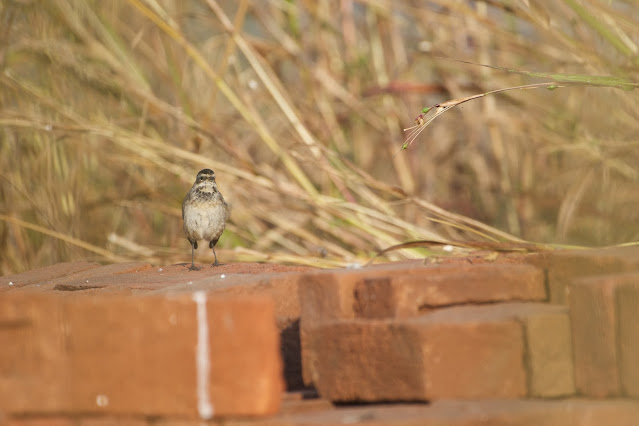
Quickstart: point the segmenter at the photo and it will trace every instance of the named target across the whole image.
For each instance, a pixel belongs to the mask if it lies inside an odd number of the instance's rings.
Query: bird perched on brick
[[[198,241],[209,241],[209,247],[213,249],[215,260],[214,267],[219,265],[214,248],[224,230],[229,213],[229,208],[217,186],[214,171],[210,169],[203,169],[197,175],[195,182],[183,201],[182,208],[183,226],[186,236],[192,247],[192,262],[190,270],[198,270],[194,263],[194,250],[198,248]]]

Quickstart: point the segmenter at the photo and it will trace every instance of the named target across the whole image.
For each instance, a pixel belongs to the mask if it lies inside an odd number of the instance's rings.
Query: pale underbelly
[[[225,226],[226,212],[225,207],[221,205],[207,210],[187,208],[184,213],[184,227],[186,232],[190,239],[199,241],[204,240],[209,241],[218,239],[223,231]]]

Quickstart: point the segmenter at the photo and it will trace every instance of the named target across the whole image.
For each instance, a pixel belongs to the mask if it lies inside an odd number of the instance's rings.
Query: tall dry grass
[[[593,75],[613,75],[639,82],[639,5],[616,1],[513,2],[509,1],[311,1],[121,0],[108,2],[79,0],[6,0],[0,6],[0,275],[55,262],[85,258],[102,261],[137,259],[159,263],[188,261],[188,243],[181,233],[180,203],[199,169],[209,166],[217,172],[218,184],[233,207],[231,221],[218,246],[221,261],[256,260],[333,265],[365,260],[387,246],[417,239],[437,240],[534,241],[591,245],[604,245],[639,240],[638,102],[636,93],[611,88],[573,87],[564,89],[508,92],[467,103],[438,117],[409,149],[393,157],[404,141],[403,131],[424,106],[500,88],[538,82],[530,77],[443,60],[439,56],[517,69]],[[386,254],[389,259],[424,256],[427,249],[408,248]]]

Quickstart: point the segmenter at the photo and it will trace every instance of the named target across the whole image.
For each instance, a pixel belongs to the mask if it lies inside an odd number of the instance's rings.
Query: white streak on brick
[[[198,412],[201,418],[205,420],[213,418],[214,411],[210,399],[209,387],[210,377],[210,350],[208,324],[206,305],[207,298],[205,291],[197,291],[192,296],[197,308],[197,332],[196,363]]]

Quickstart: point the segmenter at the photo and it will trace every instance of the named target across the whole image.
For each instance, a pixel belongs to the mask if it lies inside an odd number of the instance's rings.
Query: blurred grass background
[[[200,168],[214,168],[220,189],[232,206],[231,221],[217,247],[221,262],[256,260],[329,266],[364,260],[390,245],[418,239],[440,240],[531,241],[586,245],[607,245],[639,240],[639,104],[636,93],[610,88],[574,87],[555,90],[513,91],[467,103],[439,117],[408,150],[394,156],[422,107],[499,88],[536,82],[532,78],[436,58],[441,56],[523,70],[617,76],[639,81],[639,5],[635,2],[589,0],[550,2],[511,1],[275,0],[113,0],[4,0],[0,5],[0,276],[60,261],[87,259],[102,261],[145,260],[158,264],[189,261],[189,245],[181,230],[181,202]],[[424,256],[426,249],[405,249],[386,254],[387,259]]]

